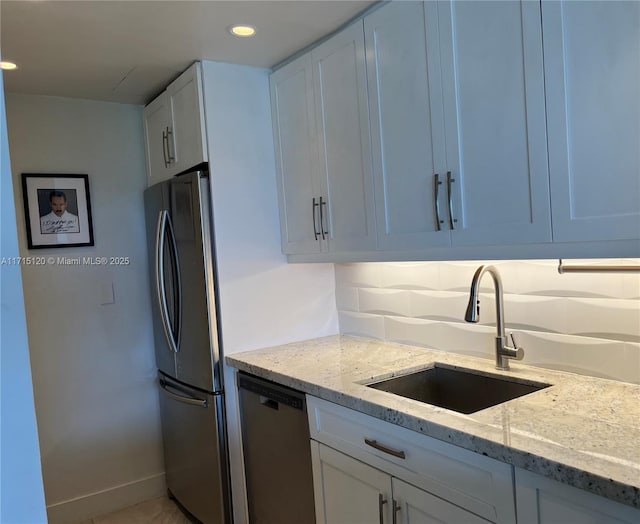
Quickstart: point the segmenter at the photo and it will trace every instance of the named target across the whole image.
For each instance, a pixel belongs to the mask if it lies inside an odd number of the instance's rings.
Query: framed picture
[[[94,245],[88,178],[87,174],[44,174],[22,173],[22,181],[28,249],[89,246]]]

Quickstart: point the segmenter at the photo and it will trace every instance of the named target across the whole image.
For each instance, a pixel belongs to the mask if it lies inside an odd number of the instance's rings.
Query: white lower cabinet
[[[515,507],[511,466],[335,404],[311,397],[307,397],[311,442],[317,524],[357,524],[361,523],[406,524],[445,522],[450,523],[481,523],[492,522],[510,524],[515,523]]]
[[[432,523],[451,523],[486,524],[488,521],[413,486],[396,478],[392,478],[392,491],[393,495],[392,510],[396,516],[396,520],[391,522],[405,524]]]
[[[630,524],[640,522],[640,510],[627,506],[518,468],[515,468],[515,475],[518,524]]]
[[[451,523],[487,523],[488,521],[412,485],[313,440],[311,441],[314,472],[314,483],[316,503],[316,520],[318,524],[365,524],[380,523],[407,524],[444,522]]]
[[[389,504],[392,492],[391,477],[385,473],[312,440],[311,443],[316,513],[316,523],[339,523],[368,524],[378,522],[390,522]]]
[[[409,524],[444,523],[457,524],[493,522],[503,524],[634,524],[640,522],[640,510],[521,469],[324,400],[307,395],[317,524]]]

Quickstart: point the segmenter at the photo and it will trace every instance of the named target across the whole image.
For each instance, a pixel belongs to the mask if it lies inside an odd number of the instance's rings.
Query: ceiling
[[[269,68],[334,30],[375,2],[342,0],[258,0],[254,1],[126,0],[61,1],[47,0],[1,0],[0,5],[0,42],[3,59],[18,63],[18,69],[4,72],[5,91],[139,104],[147,103],[195,60],[206,59]],[[238,38],[230,35],[226,28],[239,22],[257,27],[256,37]]]

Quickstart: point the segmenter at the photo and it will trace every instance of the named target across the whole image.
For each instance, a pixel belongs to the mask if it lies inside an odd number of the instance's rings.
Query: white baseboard
[[[108,489],[47,506],[48,524],[76,524],[100,515],[112,512],[144,501],[166,495],[166,488],[165,473],[156,475]]]

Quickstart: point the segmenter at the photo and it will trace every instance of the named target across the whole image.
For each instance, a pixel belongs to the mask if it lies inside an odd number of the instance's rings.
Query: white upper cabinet
[[[554,241],[639,239],[640,235],[640,3],[634,1],[620,2],[601,1],[579,2],[554,2],[542,1],[549,140],[549,158]]]
[[[330,251],[374,250],[376,246],[373,188],[363,27],[363,22],[358,21],[311,51],[313,69],[316,121],[318,130],[320,202],[319,209],[321,235],[326,242]]]
[[[148,183],[149,186],[171,177],[170,165],[167,154],[167,131],[169,128],[170,116],[169,107],[166,90],[143,109],[145,142]]]
[[[315,115],[313,92],[313,79],[310,54],[306,54],[273,73],[270,78],[271,103],[276,164],[282,247],[283,253],[292,254],[319,252],[321,247],[319,227],[319,216],[316,212],[319,205],[320,190],[318,186]]]
[[[200,63],[195,63],[166,88],[166,90],[144,108],[143,114],[147,163],[148,184],[151,185],[166,179],[206,161],[207,157],[202,92],[202,85]]]
[[[437,16],[440,34],[446,137],[446,166],[441,168],[449,173],[446,192],[449,197],[448,217],[453,245],[498,244],[515,244],[552,241],[546,142],[542,40],[539,3],[527,1],[426,2],[427,19]]]
[[[195,63],[166,88],[172,123],[171,129],[173,136],[173,168],[177,174],[207,160],[206,143],[204,119],[201,69],[199,63]]]
[[[379,249],[398,250],[450,245],[449,227],[445,224],[444,163],[444,128],[436,20],[432,18],[425,20],[422,2],[394,2],[365,17],[365,35],[372,138],[378,244]]]
[[[283,252],[287,254],[305,254],[329,251],[347,252],[376,249],[374,205],[364,47],[363,21],[349,27],[306,54],[292,61],[272,74],[270,82],[282,243]]]
[[[336,261],[469,258],[492,258],[497,245],[500,257],[636,257],[640,238],[640,7],[640,2],[606,1],[575,2],[514,0],[460,1],[400,1],[385,3],[272,75],[272,96],[280,203],[283,251],[297,261]]]
[[[379,248],[396,250],[465,245],[514,244],[551,241],[551,222],[547,162],[540,6],[532,2],[462,2],[399,2],[386,5],[365,18],[365,24]]]

